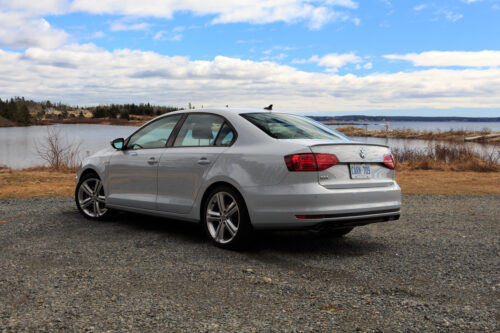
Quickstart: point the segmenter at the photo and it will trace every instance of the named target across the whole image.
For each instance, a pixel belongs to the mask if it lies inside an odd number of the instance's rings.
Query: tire
[[[96,173],[87,173],[80,178],[75,190],[75,201],[79,211],[85,218],[96,220],[100,220],[110,215],[110,210],[105,207],[105,195],[101,180]]]
[[[336,238],[340,238],[344,236],[350,232],[355,228],[351,227],[343,228],[338,229],[330,228],[326,227],[328,228],[321,229],[319,232],[320,235],[324,237]]]
[[[228,186],[220,186],[213,189],[209,194],[203,205],[201,215],[201,221],[207,235],[214,245],[226,249],[242,249],[248,246],[253,235],[253,230],[245,203],[241,195],[234,189]]]

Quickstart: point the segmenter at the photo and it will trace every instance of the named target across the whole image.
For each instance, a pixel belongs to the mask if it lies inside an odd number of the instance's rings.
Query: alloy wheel
[[[233,196],[226,192],[221,191],[215,193],[209,200],[205,217],[206,219],[206,224],[210,235],[218,244],[226,244],[232,241],[237,234],[240,224],[240,211],[237,202]]]
[[[105,206],[105,198],[104,189],[101,181],[97,178],[88,178],[83,181],[80,185],[78,191],[78,203],[82,211],[88,216],[94,218],[98,218],[103,216],[107,212],[107,208]]]

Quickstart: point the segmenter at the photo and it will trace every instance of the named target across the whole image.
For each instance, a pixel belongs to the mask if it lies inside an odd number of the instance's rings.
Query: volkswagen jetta
[[[86,218],[101,219],[114,210],[128,211],[202,223],[207,234],[216,245],[225,248],[234,248],[246,244],[255,229],[315,229],[333,236],[343,236],[356,226],[398,219],[400,214],[401,196],[399,187],[394,179],[395,163],[388,146],[355,142],[336,131],[306,117],[263,109],[218,108],[172,112],[153,119],[126,138],[115,139],[111,143],[112,147],[101,151],[86,159],[77,173],[75,198],[78,209]]]

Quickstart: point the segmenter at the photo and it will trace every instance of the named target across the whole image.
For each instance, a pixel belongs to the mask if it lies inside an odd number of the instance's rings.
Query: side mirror
[[[124,139],[122,138],[118,138],[111,141],[111,143],[112,147],[118,150],[123,150],[124,146]]]

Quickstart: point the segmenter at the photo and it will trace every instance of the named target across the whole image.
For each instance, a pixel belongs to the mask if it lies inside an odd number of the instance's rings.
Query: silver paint
[[[348,140],[278,140],[269,136],[241,116],[241,113],[268,112],[264,110],[222,108],[218,109],[205,109],[201,111],[223,116],[232,124],[239,136],[231,147],[172,147],[137,150],[116,150],[110,147],[86,159],[77,173],[76,181],[86,171],[91,170],[97,173],[101,179],[106,199],[106,207],[183,220],[199,221],[204,195],[213,184],[229,184],[241,193],[248,210],[252,225],[257,229],[275,228],[288,229],[312,226],[318,222],[392,216],[400,213],[376,213],[377,210],[399,209],[401,204],[401,191],[394,179],[394,172],[383,165],[383,155],[391,153],[388,147],[381,145],[371,145]],[[289,172],[284,161],[284,155],[309,152],[335,154],[339,160],[339,164],[320,172]],[[349,163],[369,163],[372,169],[372,179],[350,179]],[[337,218],[297,219],[295,215],[334,215],[358,213],[359,216]],[[366,158],[360,158],[360,149],[364,150]],[[195,112],[200,111],[179,111],[167,114]],[[149,163],[153,157],[157,163]]]

